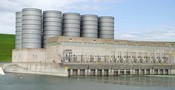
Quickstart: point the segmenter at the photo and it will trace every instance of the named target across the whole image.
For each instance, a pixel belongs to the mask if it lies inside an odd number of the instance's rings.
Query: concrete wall
[[[75,58],[73,61],[81,62],[80,61],[88,62],[92,60],[90,59],[93,58],[93,61],[96,62],[98,61],[98,57],[100,57],[102,62],[106,62],[105,58],[106,60],[107,58],[107,62],[111,62],[115,61],[112,59],[116,59],[116,62],[124,63],[167,63],[172,64],[174,63],[175,53],[175,48],[174,43],[160,42],[147,42],[121,41],[117,41],[109,39],[101,39],[89,38],[85,38],[73,37],[75,38],[69,37],[60,37],[56,38],[52,38],[48,39],[47,46],[49,48],[45,48],[49,50],[54,49],[51,51],[57,53],[57,56],[62,57],[60,58],[64,59],[64,55],[63,54],[65,50],[71,50],[72,52],[71,51],[72,54],[71,59]],[[53,55],[53,54],[49,56],[51,56],[55,58],[56,54]],[[57,52],[56,50],[53,50],[57,48]],[[136,61],[133,60],[136,59]],[[122,58],[122,62],[121,61]]]
[[[63,66],[59,64],[49,63],[11,63],[9,64],[4,64],[3,69],[5,72],[9,72],[20,73],[28,73],[35,74],[50,75],[59,76],[63,76],[67,77],[68,75],[67,69]]]
[[[46,47],[46,63],[60,63],[61,61],[61,57],[59,53],[58,53],[60,49],[59,48],[56,44],[55,46]]]
[[[130,65],[122,64],[124,65],[118,64],[79,64],[81,63],[77,64],[73,63],[74,64],[69,63],[65,63],[64,66],[68,68],[68,72],[69,76],[76,75],[85,76],[89,76],[93,75],[94,76],[110,76],[110,75],[114,76],[119,75],[175,75],[175,69],[173,68],[175,65],[162,65],[164,66],[156,65]],[[82,74],[79,74],[80,73]]]
[[[70,37],[55,37],[47,39],[46,48],[44,49],[14,49],[12,53],[13,55],[12,59],[13,63],[19,63],[16,65],[7,66],[6,70],[10,72],[13,71],[22,73],[29,69],[28,73],[35,73],[33,72],[41,73],[43,72],[48,74],[52,72],[54,72],[58,74],[63,74],[62,69],[63,71],[64,66],[55,68],[55,65],[59,65],[69,63],[74,63],[74,65],[70,66],[68,71],[69,73],[73,73],[79,75],[79,74],[83,74],[83,71],[85,75],[90,74],[97,75],[99,71],[99,73],[113,75],[113,74],[115,70],[119,70],[118,73],[125,74],[130,74],[128,73],[137,74],[142,74],[146,73],[146,70],[149,69],[151,74],[158,74],[164,72],[161,70],[167,71],[170,75],[170,73],[174,74],[175,73],[174,68],[168,66],[170,65],[174,65],[175,51],[175,43],[169,42],[147,42],[125,41],[121,40],[103,39],[90,38]],[[89,64],[87,65],[83,65],[79,66],[79,64]],[[111,72],[112,73],[107,73],[107,72]],[[64,67],[68,68],[67,66]]]
[[[46,58],[44,57],[46,57],[45,53],[45,49],[13,49],[12,54],[12,62],[45,62]]]
[[[157,42],[156,46],[152,43],[154,42],[137,42],[131,41],[117,41],[109,39],[105,39],[87,38],[73,37],[75,38],[67,37],[56,37],[54,38],[49,38],[47,42],[47,46],[46,49],[14,49],[12,53],[13,54],[12,61],[15,62],[35,62],[56,63],[60,63],[65,60],[64,59],[64,55],[63,54],[65,50],[72,50],[71,55],[71,60],[79,62],[92,62],[90,61],[97,62],[105,62],[126,63],[167,63],[172,64],[174,63],[175,53],[175,48],[174,43],[161,42]],[[137,45],[134,44],[136,43]]]

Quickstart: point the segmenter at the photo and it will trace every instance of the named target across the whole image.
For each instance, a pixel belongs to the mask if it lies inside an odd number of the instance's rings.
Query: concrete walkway
[[[5,74],[1,67],[0,68],[0,75],[5,75]]]

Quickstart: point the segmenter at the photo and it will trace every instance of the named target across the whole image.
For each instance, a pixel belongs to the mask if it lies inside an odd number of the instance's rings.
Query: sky
[[[15,34],[15,12],[19,11],[23,8],[38,8],[44,10],[56,10],[64,12],[62,13],[69,12],[78,12],[82,14],[95,14],[99,16],[114,16],[115,18],[115,39],[145,41],[168,41],[175,42],[175,0],[0,0],[0,33],[11,34]]]

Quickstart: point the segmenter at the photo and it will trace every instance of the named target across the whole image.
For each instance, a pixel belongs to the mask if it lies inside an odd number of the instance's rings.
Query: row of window
[[[96,62],[103,63],[108,62],[112,63],[110,62],[115,63],[168,63],[168,59],[121,59],[123,58],[119,59],[115,59],[117,58],[112,59],[102,58],[104,59],[100,58],[96,59],[98,58],[94,59],[96,58],[62,58],[62,62],[75,62],[73,63],[80,62]]]
[[[13,55],[14,59],[18,59],[22,58],[21,55],[14,55],[14,57]],[[34,55],[33,53],[32,58],[37,58],[37,55]]]
[[[124,45],[114,44],[110,44],[96,43],[92,43],[88,42],[90,43],[84,42],[80,43],[82,42],[68,42],[65,41],[61,42],[61,45],[65,46],[64,45],[76,46],[80,46],[93,47],[104,47],[108,46],[106,47],[120,48],[126,48],[141,49],[150,49],[163,50],[161,49],[170,50],[175,50],[175,48],[171,47],[166,47],[152,46],[144,46],[130,45]]]
[[[83,57],[92,58],[90,57],[97,58],[167,58],[164,54],[160,56],[161,55],[144,55],[146,56],[142,55],[144,56],[138,55],[139,56],[134,55],[130,56],[131,55],[115,55],[117,56],[113,55],[77,55],[73,54],[75,55],[69,54],[70,55],[64,54],[63,57]]]

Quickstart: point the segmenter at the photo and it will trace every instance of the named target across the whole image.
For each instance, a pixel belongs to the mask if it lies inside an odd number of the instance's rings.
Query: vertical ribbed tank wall
[[[54,10],[48,10],[43,12],[43,14],[42,15],[42,10],[34,8],[25,8],[21,10],[23,11],[16,12],[16,36],[15,47],[18,48],[41,48],[43,45],[45,48],[46,40],[47,39],[51,37],[54,37],[64,35],[62,36],[78,37],[97,38],[101,38],[114,39],[114,17],[110,16],[102,16],[98,18],[98,16],[97,15],[89,14],[82,15],[82,16],[78,13],[64,13],[62,16],[62,12]]]
[[[82,15],[81,18],[81,37],[82,37],[97,38],[98,36],[98,16],[96,15],[88,14],[84,14],[86,15]]]
[[[42,28],[44,27],[43,23],[44,25],[43,16],[42,14],[41,21],[41,48],[45,47],[44,46],[44,29]]]
[[[44,48],[46,44],[46,39],[50,38],[51,37],[61,36],[62,34],[62,13],[60,11],[48,10],[46,11],[44,11],[43,14],[43,24],[44,28],[43,26],[44,32],[44,38],[43,43],[44,41]]]
[[[25,48],[41,48],[41,38],[42,22],[42,11],[40,9],[30,8],[26,8],[22,9],[22,47]]]
[[[17,13],[16,11],[16,34],[15,47],[18,48],[22,48],[22,11],[18,11]]]
[[[114,17],[110,16],[102,16],[100,17],[99,18],[99,38],[113,39],[114,39]]]
[[[80,35],[80,23],[81,17],[79,13],[64,13],[63,16],[63,35],[66,36],[75,37],[79,37]]]

